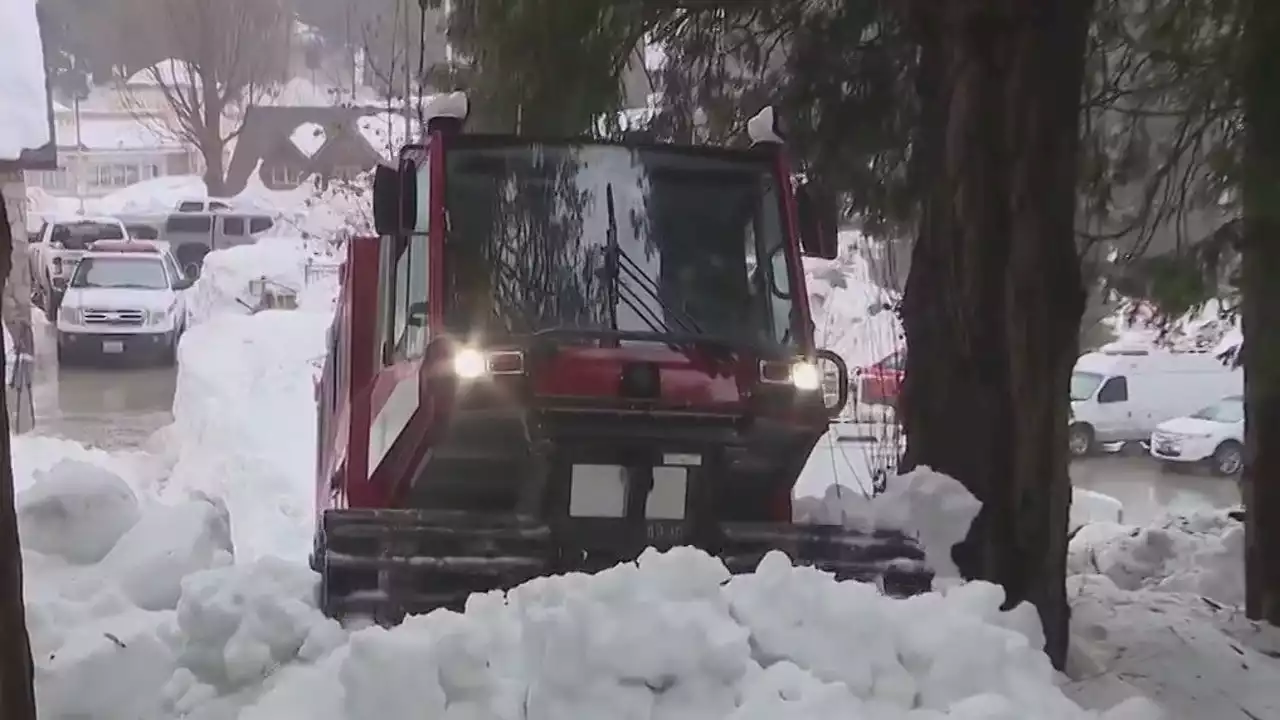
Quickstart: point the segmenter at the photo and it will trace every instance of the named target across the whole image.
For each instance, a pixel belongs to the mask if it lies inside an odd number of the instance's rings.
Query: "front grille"
[[[134,309],[120,310],[98,309],[85,309],[83,313],[83,322],[87,325],[114,326],[141,326],[145,319],[145,311]]]

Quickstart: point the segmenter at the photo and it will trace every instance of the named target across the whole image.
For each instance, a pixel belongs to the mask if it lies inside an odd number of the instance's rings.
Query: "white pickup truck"
[[[73,216],[67,218],[49,220],[31,239],[28,253],[32,282],[32,303],[42,309],[51,323],[56,323],[58,309],[69,280],[80,258],[92,243],[99,240],[129,240],[131,235],[123,221],[112,217]]]

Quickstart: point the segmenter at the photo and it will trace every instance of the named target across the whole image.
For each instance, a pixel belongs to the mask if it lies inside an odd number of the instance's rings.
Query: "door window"
[[[1108,404],[1128,401],[1127,379],[1122,376],[1116,376],[1107,380],[1098,393],[1097,400],[1098,404]]]

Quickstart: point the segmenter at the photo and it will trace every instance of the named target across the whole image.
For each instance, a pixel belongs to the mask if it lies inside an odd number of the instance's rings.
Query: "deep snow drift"
[[[305,242],[272,238],[255,244],[211,253],[189,297],[191,327],[181,342],[173,425],[162,432],[173,472],[163,497],[176,498],[197,491],[224,501],[233,518],[232,535],[239,558],[246,560],[270,555],[303,562],[311,550],[316,444],[315,383],[325,355],[324,340],[336,294],[336,275],[323,273],[307,284],[307,266],[330,265],[334,259],[311,251]],[[300,293],[299,310],[273,310],[249,314],[251,282],[262,279]]]
[[[233,564],[230,518],[223,502],[201,497],[170,505],[144,504],[121,477],[90,463],[67,461],[28,482],[18,501],[24,535],[35,540],[23,555],[29,578],[27,596],[42,717],[147,720],[176,717],[270,719],[530,718],[869,718],[880,720],[1095,718],[1065,698],[1039,645],[1043,640],[1030,606],[1000,613],[1001,590],[977,582],[902,601],[879,596],[873,585],[835,582],[820,572],[794,567],[780,554],[770,555],[755,574],[730,579],[720,562],[689,548],[655,554],[593,576],[577,574],[533,581],[511,592],[473,596],[464,615],[443,611],[412,619],[391,631],[370,627],[350,633],[318,614],[312,599],[315,577],[304,565],[269,559]],[[1148,709],[1132,703],[1104,715],[1109,719],[1144,718]]]
[[[1104,576],[1121,589],[1193,593],[1229,606],[1242,607],[1244,603],[1244,526],[1227,511],[1206,511],[1189,515],[1168,515],[1145,527],[1133,527],[1110,522],[1097,522],[1085,526],[1073,538],[1069,547],[1068,563],[1070,574],[1095,574]]]

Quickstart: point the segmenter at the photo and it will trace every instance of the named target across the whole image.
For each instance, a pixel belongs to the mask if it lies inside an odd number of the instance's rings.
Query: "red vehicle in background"
[[[895,405],[899,396],[904,376],[906,352],[902,350],[894,353],[872,365],[857,369],[855,373],[857,379],[856,400],[862,404]]]
[[[765,552],[777,549],[843,577],[881,581],[890,593],[926,591],[932,582],[918,543],[900,532],[794,525],[791,490],[814,447],[849,394],[848,370],[836,354],[814,347],[801,256],[835,257],[835,212],[825,213],[820,191],[794,181],[770,108],[748,123],[753,147],[733,149],[590,139],[543,139],[464,132],[467,99],[457,92],[438,104],[423,143],[402,148],[398,168],[378,167],[372,196],[378,236],[351,240],[318,398],[317,521],[312,566],[321,574],[320,605],[329,616],[370,615],[383,624],[439,607],[459,607],[472,593],[507,588],[541,575],[602,569],[636,557],[647,547],[695,546],[716,555],[734,572],[753,569]],[[821,363],[835,368],[838,389],[826,403]]]

